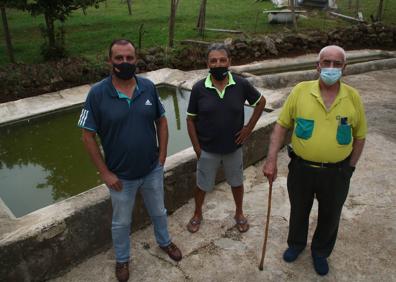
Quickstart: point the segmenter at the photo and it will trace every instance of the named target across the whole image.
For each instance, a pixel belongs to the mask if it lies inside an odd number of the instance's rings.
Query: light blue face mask
[[[320,72],[320,77],[323,82],[327,85],[330,86],[334,84],[341,78],[342,74],[342,69],[340,68],[322,68]]]

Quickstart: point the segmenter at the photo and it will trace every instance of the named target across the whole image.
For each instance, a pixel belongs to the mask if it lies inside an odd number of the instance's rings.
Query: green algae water
[[[0,128],[0,197],[17,218],[33,211],[85,191],[102,183],[96,170],[84,148],[81,138],[81,129],[76,126],[81,112],[81,107],[21,122],[15,125]],[[160,97],[166,111],[169,129],[169,135],[168,156],[191,146],[186,127],[186,113],[189,97],[189,92],[175,90],[174,88],[161,88],[159,90]],[[250,117],[253,109],[245,107],[246,119]]]

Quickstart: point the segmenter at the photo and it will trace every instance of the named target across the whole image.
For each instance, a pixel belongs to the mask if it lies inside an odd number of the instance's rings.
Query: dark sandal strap
[[[192,226],[196,226],[201,224],[201,220],[199,219],[192,219],[194,218],[190,219],[190,223]]]
[[[236,224],[239,225],[244,225],[248,223],[247,219],[235,219]]]

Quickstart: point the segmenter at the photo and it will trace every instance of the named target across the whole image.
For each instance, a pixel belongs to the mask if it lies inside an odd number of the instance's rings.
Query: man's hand
[[[161,166],[165,166],[166,157],[159,157],[159,159],[158,160]]]
[[[276,181],[275,180],[277,176],[277,162],[273,160],[269,159],[268,158],[265,162],[262,170],[265,177],[267,177],[267,178],[270,183],[274,181]]]
[[[102,179],[109,188],[114,190],[117,191],[121,191],[122,189],[122,184],[118,177],[113,173],[109,171],[100,175]]]
[[[197,158],[197,160],[199,160],[201,155],[201,150],[200,146],[196,146],[195,148],[194,146],[194,150],[196,154]]]
[[[166,159],[166,155],[164,155],[160,154],[159,158],[159,162],[161,166],[164,166],[165,164]]]
[[[235,144],[244,144],[244,143],[248,138],[250,135],[252,131],[252,129],[247,126],[244,126],[236,135],[237,137],[235,142],[237,143]]]

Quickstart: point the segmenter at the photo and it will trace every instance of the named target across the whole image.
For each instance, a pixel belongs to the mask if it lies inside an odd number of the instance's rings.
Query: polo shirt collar
[[[110,94],[113,97],[117,97],[121,99],[127,99],[131,100],[129,97],[120,91],[117,90],[114,86],[112,82],[112,76],[111,74],[108,78],[108,81],[111,86],[114,90],[115,91],[111,91]],[[132,100],[139,96],[140,96],[141,92],[145,91],[144,90],[144,86],[143,88],[140,82],[139,83],[140,79],[136,76],[135,77],[136,83],[136,87],[134,91],[134,94]]]
[[[319,80],[319,78],[316,83],[313,84],[310,93],[314,96],[315,96],[319,103],[323,106],[326,111],[329,111],[339,103],[342,99],[347,97],[347,91],[345,91],[345,86],[343,82],[341,80],[340,83],[340,87],[336,97],[333,103],[329,109],[328,110],[324,104],[323,99],[320,93]]]
[[[207,76],[205,80],[205,86],[206,88],[215,89],[218,94],[222,100],[223,96],[224,98],[225,91],[228,86],[235,85],[236,83],[232,76],[231,72],[228,71],[228,83],[225,87],[221,93],[213,84],[211,80],[211,77],[210,72]]]

